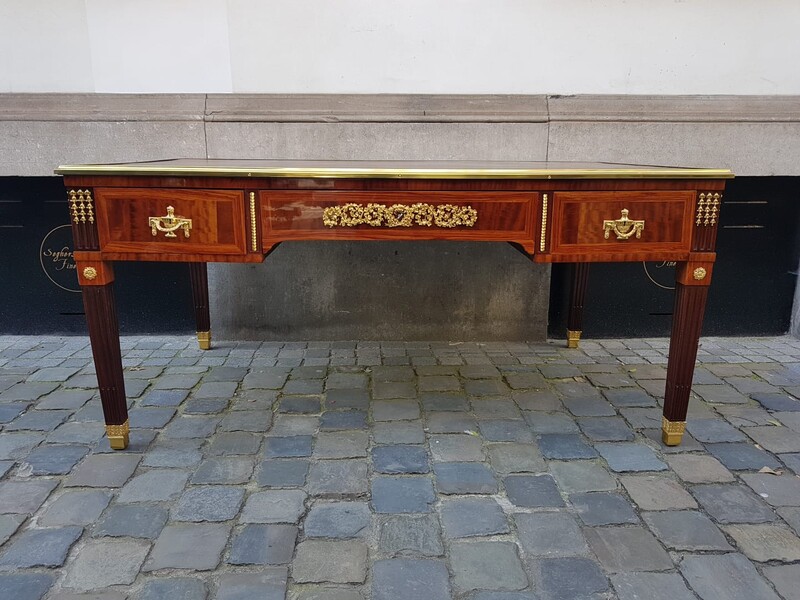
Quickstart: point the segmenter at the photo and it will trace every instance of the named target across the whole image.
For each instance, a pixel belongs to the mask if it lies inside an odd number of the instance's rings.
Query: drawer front
[[[246,254],[246,222],[244,208],[244,192],[237,190],[180,190],[149,188],[132,189],[96,188],[99,234],[101,250],[108,252],[160,254]]]
[[[520,241],[533,239],[533,217],[538,194],[526,192],[338,192],[305,190],[301,191],[262,191],[260,198],[264,244],[268,246],[283,239],[467,239]]]
[[[613,253],[670,252],[689,251],[691,246],[692,219],[695,191],[653,191],[649,192],[555,192],[554,197],[550,253],[555,254],[594,254]]]

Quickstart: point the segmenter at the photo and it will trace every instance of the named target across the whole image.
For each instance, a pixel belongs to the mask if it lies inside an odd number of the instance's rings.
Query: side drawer
[[[124,189],[112,188],[95,188],[98,219],[98,232],[102,251],[109,252],[159,254],[222,254],[237,255],[246,253],[246,223],[244,207],[244,192],[239,190],[203,190],[152,188]]]
[[[649,191],[641,192],[554,192],[553,215],[550,250],[551,254],[612,254],[654,252],[674,252],[689,251],[691,246],[692,218],[695,196],[695,191]]]
[[[284,239],[443,239],[515,241],[532,248],[535,210],[539,194],[534,192],[424,191],[394,192],[340,191],[262,191],[260,197],[264,248]]]

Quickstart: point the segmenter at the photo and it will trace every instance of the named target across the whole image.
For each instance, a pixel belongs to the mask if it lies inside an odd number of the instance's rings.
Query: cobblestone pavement
[[[0,599],[146,599],[441,600],[605,599],[702,600],[800,598],[800,367],[800,342],[789,338],[703,339],[686,435],[680,448],[665,448],[659,440],[667,340],[584,341],[580,350],[566,350],[561,343],[222,343],[203,353],[189,337],[127,337],[122,339],[132,432],[129,450],[113,453],[107,445],[87,338],[5,336],[0,345]]]

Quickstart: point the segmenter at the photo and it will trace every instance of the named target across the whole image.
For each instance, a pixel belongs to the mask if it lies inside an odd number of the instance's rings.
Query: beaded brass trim
[[[126,420],[123,424],[117,425],[106,425],[106,432],[110,445],[112,449],[124,449],[128,446],[129,440],[129,433],[130,429],[129,424],[129,420]]]
[[[548,211],[548,194],[544,193],[542,197],[542,218],[541,222],[540,245],[540,251],[544,252],[546,248],[546,234]]]
[[[722,195],[718,193],[711,194],[701,193],[698,200],[695,220],[696,226],[714,226],[717,222]]]
[[[211,331],[198,331],[197,333],[198,345],[200,349],[205,350],[210,349],[211,345]]]
[[[258,251],[257,238],[257,226],[256,203],[255,192],[249,192],[250,212],[251,240],[251,247],[253,251]]]
[[[457,206],[449,204],[434,205],[423,203],[416,203],[412,205],[395,204],[390,206],[375,203],[365,204],[348,203],[343,205],[327,207],[323,211],[323,224],[328,227],[352,227],[360,225],[367,225],[375,227],[410,227],[414,225],[453,228],[459,226],[471,227],[476,223],[478,216],[477,210],[469,206]]]
[[[662,440],[665,445],[670,446],[676,446],[680,444],[686,428],[686,421],[670,421],[665,417],[662,416]]]
[[[68,190],[68,200],[70,204],[70,212],[73,223],[94,223],[94,217],[93,202],[90,190]]]
[[[582,331],[578,330],[567,330],[567,347],[572,349],[578,348],[580,339],[581,337]]]

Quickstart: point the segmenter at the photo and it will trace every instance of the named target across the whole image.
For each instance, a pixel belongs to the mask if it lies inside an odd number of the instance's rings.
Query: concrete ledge
[[[203,121],[206,97],[202,94],[20,94],[0,94],[0,121],[70,121],[85,122],[168,121]]]

